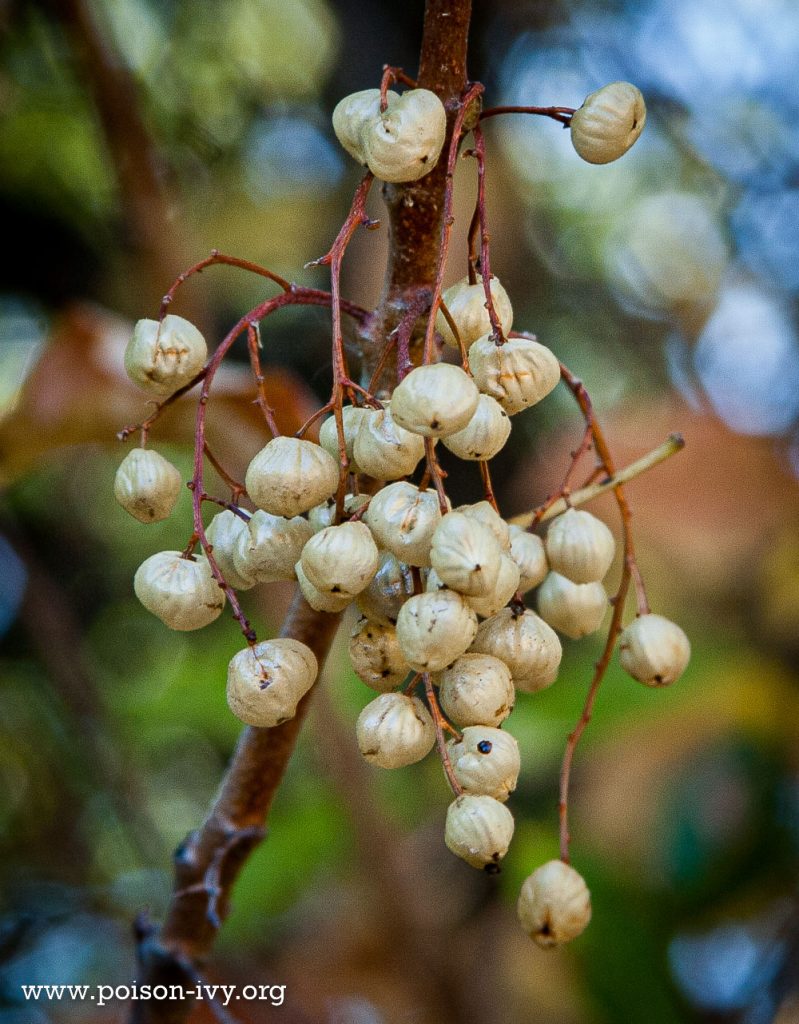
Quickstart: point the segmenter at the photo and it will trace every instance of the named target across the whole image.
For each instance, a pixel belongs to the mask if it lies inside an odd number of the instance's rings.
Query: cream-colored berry
[[[504,608],[479,626],[471,651],[492,655],[505,663],[510,670],[515,687],[526,692],[535,692],[551,685],[556,680],[562,654],[561,644],[553,629],[535,613],[527,609],[521,614],[510,608]]]
[[[401,684],[410,671],[399,646],[394,627],[364,618],[359,621],[352,631],[349,646],[350,657],[354,671],[367,686],[379,692],[389,692]]]
[[[353,446],[353,456],[361,472],[377,480],[392,481],[411,474],[424,456],[424,440],[421,435],[406,430],[394,421],[390,409],[378,410],[367,410],[367,414],[362,418]]]
[[[362,756],[369,762],[388,769],[403,767],[419,761],[429,753],[436,740],[435,728],[428,709],[420,699],[399,693],[384,693],[372,701],[363,709],[356,722],[356,738]]]
[[[469,648],[477,631],[477,616],[460,595],[449,589],[412,596],[401,608],[397,621],[397,637],[405,658],[412,669],[418,672],[437,672],[449,665]]]
[[[469,361],[473,377],[480,391],[494,397],[510,416],[544,399],[555,387],[560,379],[560,367],[557,359],[550,349],[531,339],[512,338],[502,345],[497,345],[489,334],[476,341],[469,350]]]
[[[602,580],[612,564],[615,552],[615,542],[611,532],[604,522],[585,510],[571,508],[553,520],[547,533],[545,545],[547,558],[551,569],[576,583],[588,583]]]
[[[577,152],[585,161],[595,164],[604,164],[614,161],[626,153],[640,136],[646,122],[646,109],[644,99],[637,87],[628,82],[618,81],[605,86],[589,95],[578,110],[572,115],[570,127],[572,144]]]
[[[327,591],[322,591],[317,588],[308,580],[302,567],[302,562],[298,561],[294,567],[297,580],[304,598],[314,610],[330,613],[339,613],[349,606],[352,599],[350,595],[334,593]]]
[[[459,431],[443,438],[443,444],[459,458],[470,461],[491,460],[501,451],[510,436],[511,426],[509,416],[496,400],[489,395],[481,394],[475,412],[466,426]]]
[[[514,707],[515,693],[510,671],[505,663],[490,655],[468,653],[461,656],[438,677],[440,703],[444,712],[453,723],[461,727],[477,725],[498,726],[508,717]]]
[[[361,164],[367,164],[362,141],[362,136],[366,126],[377,122],[380,116],[380,89],[373,88],[359,91],[344,97],[334,108],[332,119],[333,129],[343,148]],[[387,91],[387,105],[393,105],[399,98],[399,94],[392,91]]]
[[[386,110],[378,113],[377,119],[366,119],[360,136],[365,160],[369,168],[376,177],[386,182],[399,183],[416,181],[430,172],[438,160],[446,135],[446,112],[440,99],[431,91],[424,89],[413,89],[404,93],[396,100],[389,103]]]
[[[315,534],[309,539],[302,551],[301,562],[306,577],[312,585],[321,591],[352,597],[366,587],[373,577],[379,562],[379,552],[368,526],[362,522],[346,522],[339,525],[330,526]]]
[[[501,552],[499,573],[494,587],[487,595],[471,596],[466,597],[467,602],[480,617],[487,618],[496,614],[509,603],[519,589],[520,573],[519,568],[509,555]]]
[[[452,740],[448,745],[451,763],[455,777],[465,793],[492,797],[503,803],[516,788],[521,762],[518,744],[513,736],[503,730],[483,725],[464,727],[461,740]]]
[[[318,661],[310,648],[303,643],[291,638],[277,638],[248,647],[236,654],[229,663],[227,679],[227,702],[234,715],[246,725],[271,728],[295,716],[298,703],[315,682],[318,672]]]
[[[460,506],[454,510],[476,520],[489,528],[495,536],[502,550],[508,552],[510,547],[510,541],[509,526],[488,501],[484,500],[479,502]]]
[[[406,564],[423,567],[430,566],[430,550],[433,534],[441,519],[441,512],[437,493],[433,490],[420,491],[415,485],[403,481],[388,485],[373,496],[364,518],[381,548],[389,551]]]
[[[321,446],[310,441],[291,437],[280,436],[273,439],[252,459],[246,473],[245,482],[248,494],[256,506],[274,515],[292,517],[306,512],[332,495],[337,489],[339,478],[339,465]]]
[[[466,349],[481,336],[491,333],[492,327],[486,305],[486,296],[482,279],[472,285],[467,276],[444,291],[442,298],[457,328],[462,343]],[[492,276],[490,283],[490,290],[494,307],[504,334],[511,330],[513,321],[513,311],[508,295],[498,278]],[[458,348],[458,343],[445,316],[439,311],[436,318],[436,328],[447,345]]]
[[[441,519],[433,534],[430,551],[430,561],[438,576],[447,586],[463,595],[483,596],[491,593],[496,585],[500,568],[501,550],[492,531],[475,519],[458,512],[450,512]]]
[[[187,631],[204,627],[217,618],[221,612],[225,602],[225,594],[214,578],[207,560],[203,557],[185,558],[177,551],[162,551],[151,556],[140,565],[134,577],[134,590],[141,604],[159,618],[169,627],[176,630]]]
[[[362,407],[346,405],[342,408],[342,421],[345,450],[349,461],[349,471],[354,474],[360,471],[354,459],[353,446],[362,420],[369,410]],[[331,416],[323,422],[319,434],[319,443],[338,463],[340,459],[338,432],[335,416]]]
[[[398,385],[392,395],[390,408],[394,421],[409,431],[428,437],[445,437],[459,431],[467,425],[474,415],[479,400],[479,392],[472,378],[460,367],[441,362],[414,368]]]
[[[656,687],[670,685],[682,675],[690,660],[690,643],[683,630],[675,623],[658,614],[648,613],[639,616],[622,631],[619,640],[620,659],[622,666],[632,677],[648,686]]]
[[[249,536],[248,528],[249,522],[227,509],[214,516],[205,531],[207,541],[212,547],[212,556],[228,585],[237,590],[250,589],[259,580],[248,564],[241,563],[240,569],[236,564],[235,552],[238,545]]]
[[[356,598],[356,604],[364,616],[373,621],[388,625],[395,625],[402,604],[415,592],[412,574],[408,565],[400,562],[391,552],[381,551],[377,571],[369,584]]]
[[[514,830],[514,821],[510,812],[504,804],[490,796],[465,794],[457,798],[448,808],[445,829],[445,844],[452,852],[474,867],[481,868],[497,865],[507,852]]]
[[[549,570],[544,544],[541,538],[515,525],[510,525],[510,555],[520,570],[519,591],[524,593],[540,584],[546,576]]]
[[[555,572],[550,572],[540,587],[537,594],[537,605],[539,614],[548,624],[561,633],[573,639],[578,639],[599,629],[609,606],[608,596],[601,582],[578,584]]]
[[[300,556],[303,548],[313,533],[310,523],[299,515],[288,519],[258,509],[251,517],[246,530],[239,533],[233,552],[233,559],[236,570],[242,576],[251,575],[257,583],[269,583],[283,580],[288,581],[296,578],[294,567]]]
[[[132,381],[152,394],[162,397],[171,395],[192,380],[203,368],[207,355],[207,345],[201,332],[190,322],[178,316],[168,314],[161,322],[144,318],[138,321],[125,351],[124,360],[125,369]]]
[[[161,521],[169,517],[178,499],[182,486],[182,478],[178,469],[160,454],[152,449],[134,448],[125,456],[116,473],[114,484],[114,495],[119,505],[138,521],[145,523]]]
[[[591,919],[591,906],[590,893],[582,876],[573,868],[560,860],[552,860],[538,868],[523,883],[517,905],[517,913],[523,929],[541,947],[550,947],[567,942],[577,937],[585,930]]]

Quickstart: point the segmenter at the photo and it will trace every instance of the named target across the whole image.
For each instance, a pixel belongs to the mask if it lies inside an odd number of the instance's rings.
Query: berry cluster
[[[317,657],[302,641],[286,638],[259,642],[237,603],[236,592],[272,582],[295,579],[311,608],[334,615],[354,604],[360,615],[349,637],[352,666],[358,677],[377,694],[356,721],[357,744],[365,760],[388,770],[419,762],[436,744],[455,797],[447,812],[444,839],[450,850],[475,867],[496,871],[511,842],[515,822],[506,805],[521,769],[518,744],[504,727],[518,692],[534,693],[555,683],[563,653],[558,633],[576,639],[599,630],[610,604],[603,582],[615,558],[615,540],[608,526],[578,505],[569,483],[582,454],[604,445],[592,418],[562,487],[523,526],[503,519],[493,493],[489,464],[508,441],[513,416],[547,397],[567,372],[550,350],[531,336],[511,333],[514,313],[506,291],[488,267],[486,246],[463,280],[435,294],[425,310],[429,317],[422,364],[414,366],[395,338],[385,339],[386,353],[396,347],[395,387],[358,386],[347,376],[340,339],[341,302],[335,275],[343,250],[333,248],[334,288],[330,294],[285,286],[284,301],[329,302],[334,313],[334,390],[316,443],[303,435],[281,436],[263,402],[272,438],[249,462],[243,485],[231,480],[231,501],[211,498],[202,488],[202,462],[209,451],[204,432],[204,410],[213,373],[234,337],[246,330],[259,388],[257,321],[281,304],[278,298],[249,313],[208,362],[205,340],[193,325],[173,314],[138,323],[124,360],[130,378],[165,404],[202,381],[193,479],[194,533],[185,551],[159,551],[137,570],[133,586],[141,603],[173,630],[192,630],[212,622],[229,599],[249,643],[230,661],[226,693],[231,711],[245,724],[269,729],[291,718],[318,675]],[[384,86],[342,99],[332,119],[342,145],[374,175],[390,182],[416,181],[436,164],[445,142],[448,120],[439,98],[423,89],[392,93]],[[590,897],[583,879],[568,863],[568,836],[560,858],[541,867],[525,881],[517,908],[523,926],[540,945],[559,944],[581,933],[590,918]],[[690,645],[680,627],[650,612],[636,565],[639,615],[624,630],[615,614],[608,652],[618,633],[622,667],[636,679],[652,687],[673,683],[687,666]],[[643,102],[634,86],[618,82],[594,94],[570,119],[576,150],[592,163],[614,159],[630,147],[644,124]],[[179,471],[144,443],[155,416],[141,425],[144,445],[130,452],[118,469],[114,492],[121,505],[142,523],[161,520],[171,513],[181,486]],[[462,461],[479,464],[484,499],[452,509],[435,451],[439,442]],[[634,561],[621,485],[610,479],[624,516],[625,573],[619,609]],[[361,191],[340,240],[364,222]],[[225,507],[205,526],[199,510],[209,500]],[[448,156],[451,165],[468,105],[464,103]],[[605,454],[589,480],[612,469]],[[244,263],[215,253],[208,262]],[[533,592],[536,611],[524,604]]]

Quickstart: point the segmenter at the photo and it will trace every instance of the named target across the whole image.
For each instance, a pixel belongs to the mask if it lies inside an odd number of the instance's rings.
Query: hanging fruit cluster
[[[191,631],[215,620],[228,600],[248,643],[230,662],[226,692],[231,711],[247,725],[270,728],[290,719],[318,676],[317,658],[306,645],[290,637],[259,642],[238,603],[237,592],[262,584],[295,579],[311,608],[332,615],[355,605],[359,615],[350,636],[350,655],[355,674],[377,694],[356,720],[357,743],[365,760],[388,770],[424,759],[436,745],[455,797],[446,814],[444,843],[471,866],[496,871],[512,840],[514,819],[506,803],[516,787],[520,766],[519,745],[505,726],[519,692],[530,694],[555,684],[562,656],[559,633],[577,639],[600,630],[610,604],[604,581],[617,552],[609,527],[579,505],[601,491],[613,490],[620,509],[624,547],[622,574],[606,645],[580,722],[569,740],[561,783],[561,857],[538,868],[523,884],[517,909],[524,929],[543,946],[558,944],[579,935],[591,917],[590,895],[583,879],[568,863],[567,786],[573,753],[617,639],[623,669],[646,686],[665,686],[679,678],[689,660],[689,644],[681,628],[650,611],[633,550],[627,501],[585,389],[545,345],[513,328],[512,301],[490,268],[485,213],[484,141],[478,120],[504,112],[502,107],[473,115],[483,87],[471,86],[460,107],[446,156],[449,173],[436,284],[426,308],[414,310],[387,339],[373,380],[358,384],[349,377],[342,339],[342,313],[364,325],[370,313],[341,298],[339,278],[343,254],[358,225],[368,223],[363,207],[373,177],[397,184],[420,180],[440,160],[447,138],[447,114],[439,98],[388,68],[381,87],[347,96],[334,110],[333,129],[347,152],[368,168],[340,234],[322,263],[331,266],[331,292],[291,285],[262,267],[216,253],[180,277],[165,298],[159,319],[139,321],[124,360],[130,378],[161,402],[149,420],[121,432],[124,438],[140,429],[143,445],[127,454],[116,475],[115,494],[120,504],[142,523],[169,516],[182,486],[178,471],[145,443],[161,408],[199,385],[193,479],[194,530],[185,550],[156,552],[136,572],[133,588],[142,604],[172,629]],[[333,316],[333,389],[329,402],[294,437],[280,436],[262,389],[259,323],[286,304],[329,305]],[[534,512],[514,523],[502,516],[491,485],[490,462],[510,439],[512,417],[545,399],[563,379],[586,418],[585,434],[559,490]],[[205,430],[205,410],[215,372],[235,339],[247,335],[257,396],[273,438],[251,459],[243,484],[229,478],[211,454]],[[212,263],[231,264],[266,276],[283,290],[243,316],[208,360],[205,339],[192,324],[165,311],[183,280]],[[591,164],[615,160],[635,142],[646,120],[643,98],[629,83],[614,83],[589,96],[582,108],[526,108],[569,125],[576,151]],[[469,242],[468,275],[444,292],[442,282],[448,256],[454,162],[467,131],[473,131],[479,178],[478,201]],[[481,499],[453,510],[435,451],[438,444],[479,469]],[[206,459],[220,472],[232,491],[229,500],[209,496],[203,484]],[[416,321],[427,316],[421,360],[412,363],[408,344]],[[589,450],[597,459],[584,488],[572,489],[573,476]],[[625,597],[634,583],[639,614],[623,629]],[[206,525],[202,512],[209,501],[223,507]],[[323,414],[318,444],[304,435]],[[387,88],[397,81],[413,86],[401,95]]]

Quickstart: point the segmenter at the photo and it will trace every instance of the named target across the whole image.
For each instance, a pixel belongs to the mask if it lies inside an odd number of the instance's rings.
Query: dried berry
[[[308,646],[292,638],[279,638],[259,643],[238,652],[229,663],[227,682],[227,702],[233,714],[247,725],[272,728],[293,717],[300,700],[315,682],[318,672],[317,659]]]
[[[339,479],[339,468],[337,462],[321,446],[306,440],[290,437],[279,436],[270,441],[251,461],[246,473],[245,482],[248,494],[256,506],[274,515],[291,517],[304,513],[329,497],[336,491]]]
[[[644,99],[637,87],[628,82],[618,81],[605,86],[589,95],[571,117],[571,137],[574,148],[583,159],[592,164],[604,164],[614,161],[626,153],[640,136],[646,121],[646,109]]]
[[[114,483],[114,492],[117,502],[134,518],[145,523],[161,521],[169,517],[178,499],[182,485],[182,478],[178,469],[157,452],[151,449],[135,448],[128,452],[117,470]]]
[[[517,912],[521,925],[534,941],[545,948],[571,941],[584,931],[591,919],[591,908],[590,893],[582,876],[573,868],[560,860],[552,860],[541,866],[528,877],[523,884],[517,904]]]
[[[620,660],[623,668],[635,679],[649,686],[657,687],[670,685],[682,675],[690,659],[690,644],[683,630],[676,624],[660,615],[648,613],[639,616],[622,631],[619,640]]]
[[[403,767],[419,761],[429,753],[435,742],[435,728],[430,714],[421,699],[398,693],[385,693],[369,703],[362,711],[356,723],[356,735],[360,752],[367,761],[387,769]]]
[[[185,558],[179,551],[164,551],[152,555],[141,564],[134,577],[134,590],[142,605],[159,618],[172,629],[186,631],[201,628],[213,621],[220,615],[225,602],[225,594],[214,578],[207,560],[203,557]]]
[[[124,360],[125,368],[131,380],[142,388],[159,397],[168,397],[191,381],[203,368],[207,355],[207,347],[204,337],[194,325],[181,317],[169,314],[161,322],[148,319],[139,320],[135,326],[133,335],[126,348]]]
[[[496,866],[507,852],[514,830],[514,820],[506,806],[490,796],[466,794],[457,798],[448,808],[445,829],[445,843],[452,852],[474,867]]]

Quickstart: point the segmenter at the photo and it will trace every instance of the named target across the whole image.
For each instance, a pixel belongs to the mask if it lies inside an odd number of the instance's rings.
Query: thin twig
[[[292,286],[288,281],[266,268],[258,264],[242,258],[224,254],[214,249],[208,257],[200,261],[181,273],[163,296],[159,313],[159,320],[163,319],[179,288],[188,280],[195,275],[200,273],[209,266],[220,264],[229,265],[266,278],[277,284],[285,291],[291,290]]]
[[[478,173],[478,188],[476,206],[480,231],[480,269],[486,301],[485,303],[492,329],[492,337],[496,345],[502,345],[505,341],[503,330],[496,310],[491,292],[490,245],[490,236],[487,223],[485,173],[485,143],[482,131],[478,125],[473,130],[475,144],[473,153],[477,161]]]
[[[545,116],[558,121],[565,126],[570,125],[571,117],[575,112],[575,108],[551,106],[547,107],[509,105],[483,109],[478,120],[482,121],[500,115],[518,113],[524,114]]]
[[[441,712],[429,673],[424,673],[422,677],[424,684],[426,697],[435,729],[436,739],[442,766],[450,786],[456,797],[463,795],[463,789],[456,777],[453,770],[444,732],[445,728],[455,733]]]
[[[453,214],[454,174],[464,123],[472,105],[482,94],[485,88],[479,83],[474,83],[466,91],[461,100],[453,129],[447,157],[443,212],[435,282],[428,322],[425,335],[423,361],[429,364],[432,360],[436,315],[440,305],[451,233],[454,220]]]
[[[615,473],[612,477],[606,476],[597,482],[571,492],[567,501],[561,497],[549,505],[545,504],[532,511],[514,516],[509,519],[509,523],[528,529],[536,520],[537,513],[542,511],[538,521],[546,521],[562,513],[569,507],[579,507],[641,475],[680,451],[684,448],[685,442],[680,434],[672,433],[666,440],[646,454]]]

